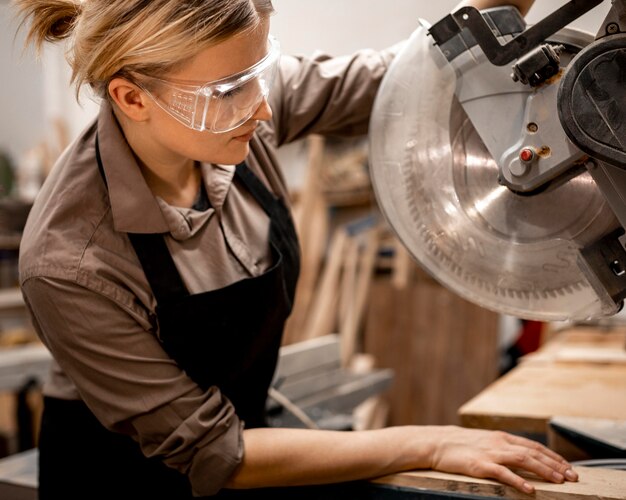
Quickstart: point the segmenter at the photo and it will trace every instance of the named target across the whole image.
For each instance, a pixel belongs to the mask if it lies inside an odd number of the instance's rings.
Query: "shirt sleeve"
[[[233,405],[214,386],[205,392],[184,373],[162,348],[154,333],[137,316],[137,312],[91,289],[66,280],[37,277],[26,280],[22,285],[22,291],[35,328],[61,368],[74,383],[82,399],[105,427],[112,431],[127,434],[139,443],[146,457],[159,457],[167,465],[188,476],[194,493],[201,496],[213,495],[223,487],[243,458],[242,424],[235,413]]]
[[[318,54],[310,58],[290,56],[282,56],[276,86],[271,97],[271,104],[274,114],[274,125],[276,132],[278,146],[301,138],[308,134],[314,133],[323,135],[354,136],[365,134],[368,129],[370,114],[379,85],[389,65],[405,42],[401,42],[383,51],[363,50],[349,56],[331,57],[325,54]]]

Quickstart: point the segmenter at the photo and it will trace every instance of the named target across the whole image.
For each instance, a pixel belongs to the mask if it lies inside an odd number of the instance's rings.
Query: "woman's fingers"
[[[472,465],[471,475],[477,477],[490,478],[511,486],[525,493],[531,493],[535,490],[525,479],[514,472],[511,468],[523,470],[531,473],[547,481],[561,484],[566,479],[565,475],[564,464],[542,454],[522,448],[518,449],[503,451],[491,461],[478,462]]]
[[[522,456],[528,457],[536,460],[543,464],[550,469],[551,478],[547,476],[548,473],[546,469],[540,466],[544,472],[538,475],[550,481],[561,482],[561,475],[565,480],[572,481],[578,481],[578,474],[573,470],[571,465],[564,458],[553,451],[537,442],[517,436],[507,434],[508,441],[520,447],[519,451]]]
[[[507,451],[503,452],[497,461],[500,464],[524,470],[532,473],[547,481],[558,483],[562,483],[565,479],[565,470],[560,463],[555,461],[548,457],[542,456],[534,452],[530,452],[523,450]]]
[[[493,463],[486,464],[474,471],[473,476],[488,479],[494,479],[502,483],[513,487],[525,493],[530,494],[534,492],[534,487],[523,478],[512,471],[506,466]]]
[[[513,444],[524,446],[542,452],[550,457],[554,460],[566,464],[569,469],[571,466],[564,458],[552,450],[544,446],[537,442],[523,437],[505,433],[506,438]]]

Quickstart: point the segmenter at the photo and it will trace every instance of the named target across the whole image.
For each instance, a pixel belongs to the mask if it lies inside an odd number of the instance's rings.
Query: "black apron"
[[[162,345],[166,351],[193,380],[204,389],[215,385],[233,402],[236,412],[248,428],[264,426],[266,397],[274,373],[284,325],[292,307],[299,270],[299,250],[296,233],[289,211],[282,200],[276,198],[243,163],[237,166],[235,179],[251,193],[270,218],[269,241],[274,260],[270,269],[260,276],[243,280],[221,289],[193,295],[189,294],[173,262],[162,234],[128,234],[140,260],[157,302],[156,312]],[[82,402],[45,398],[40,437],[39,491],[41,500],[64,498],[161,498],[178,499],[193,498],[187,477],[158,460],[145,458],[136,442],[127,436],[107,431]],[[219,497],[253,497],[256,490],[220,492]],[[270,490],[258,490],[257,498],[266,497]],[[101,174],[103,170],[96,141],[96,151]]]

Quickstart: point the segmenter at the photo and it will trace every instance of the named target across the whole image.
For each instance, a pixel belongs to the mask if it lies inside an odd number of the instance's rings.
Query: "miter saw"
[[[469,7],[458,10],[431,26],[422,25],[416,30],[390,66],[376,98],[370,126],[370,165],[372,182],[380,208],[394,231],[417,261],[440,282],[463,297],[488,309],[522,318],[540,320],[588,320],[618,313],[626,296],[626,112],[626,0],[615,0],[596,36],[567,27],[573,21],[600,4],[601,0],[572,0],[540,22],[528,27],[517,9],[509,7],[480,11]]]

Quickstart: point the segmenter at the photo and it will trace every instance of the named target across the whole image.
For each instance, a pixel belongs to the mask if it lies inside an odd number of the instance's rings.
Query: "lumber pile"
[[[297,193],[294,214],[302,250],[302,272],[293,313],[288,322],[284,341],[286,345],[334,334],[340,337],[342,367],[364,366],[393,369],[395,376],[391,389],[363,406],[367,425],[458,423],[457,408],[494,380],[498,374],[498,315],[464,301],[431,279],[412,258],[390,229],[378,209],[368,180],[363,179],[365,159],[361,143],[353,142],[343,148],[314,136],[310,139],[307,176],[301,192]]]

